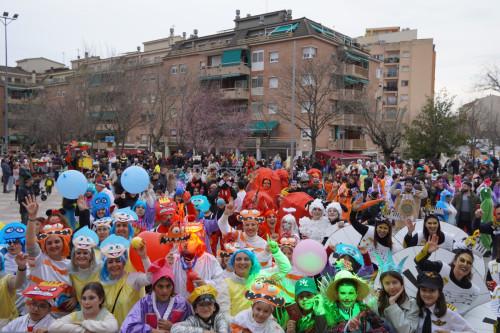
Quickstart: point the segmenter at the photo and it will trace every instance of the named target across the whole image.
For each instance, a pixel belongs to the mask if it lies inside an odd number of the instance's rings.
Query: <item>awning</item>
[[[310,24],[313,28],[315,30],[318,32],[325,34],[332,37],[335,37],[335,35],[331,32],[321,27],[315,25],[311,23]]]
[[[209,76],[207,77],[202,77],[201,80],[214,80],[219,79],[222,77],[220,76]]]
[[[369,59],[364,58],[360,56],[355,55],[347,51],[344,51],[344,52],[350,59],[358,62],[362,62],[369,63]]]
[[[272,121],[274,122],[255,122],[251,125],[250,126],[250,130],[254,132],[252,133],[265,133],[270,131],[274,129],[279,123],[280,122],[276,122]]]
[[[345,81],[349,83],[358,84],[359,82],[358,80],[352,77],[345,75],[344,77]]]
[[[341,151],[317,151],[316,154],[316,158],[318,158],[322,157],[326,159],[332,158],[336,158],[341,159],[341,157],[343,161],[352,161],[360,159],[363,160],[370,160],[370,157],[363,155],[351,152],[345,151],[344,150],[343,155]]]
[[[224,67],[228,66],[239,65],[241,61],[241,49],[236,49],[238,50],[232,50],[224,51],[222,57],[222,66]]]
[[[269,35],[272,35],[281,33],[294,32],[297,28],[299,24],[300,23],[297,23],[292,25],[292,24],[284,26],[278,27],[270,32]]]
[[[364,84],[369,84],[369,80],[361,79],[359,81]]]
[[[26,91],[29,89],[25,88],[11,87],[9,85],[8,90],[17,91]]]
[[[243,75],[241,74],[225,74],[227,75],[222,75],[222,78],[237,77]]]

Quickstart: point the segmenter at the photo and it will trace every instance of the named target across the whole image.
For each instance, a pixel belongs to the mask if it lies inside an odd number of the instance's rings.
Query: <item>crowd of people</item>
[[[48,152],[34,164],[32,156],[5,155],[2,162],[4,191],[8,193],[11,175],[20,185],[15,197],[20,205],[20,222],[7,223],[0,231],[0,295],[5,303],[0,308],[0,328],[2,332],[288,332],[476,332],[474,324],[464,319],[485,295],[496,295],[499,277],[498,224],[500,185],[495,158],[468,161],[452,160],[443,166],[427,161],[400,160],[396,155],[389,162],[356,160],[343,165],[338,159],[306,158],[282,160],[279,155],[259,162],[253,157],[175,154],[165,159],[143,151],[136,155],[96,156],[91,169],[82,169],[79,163],[80,153],[66,160]],[[56,185],[58,174],[67,168],[83,171],[88,181],[87,190],[76,199],[64,198],[60,206],[41,213],[33,182],[44,174],[45,188]],[[146,190],[132,194],[120,177],[129,166],[141,166],[149,171],[150,178]],[[321,251],[301,258],[300,243],[307,240],[321,244]],[[478,285],[474,262],[491,256],[484,279]],[[307,271],[308,265],[319,261],[321,268],[315,272]],[[493,309],[491,331],[496,330],[497,310]]]

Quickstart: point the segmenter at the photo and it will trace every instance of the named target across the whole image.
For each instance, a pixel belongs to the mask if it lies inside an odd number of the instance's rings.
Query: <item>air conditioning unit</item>
[[[396,98],[398,95],[397,91],[395,94]]]

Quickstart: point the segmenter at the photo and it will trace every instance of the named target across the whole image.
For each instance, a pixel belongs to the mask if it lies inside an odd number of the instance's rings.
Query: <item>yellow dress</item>
[[[78,274],[70,274],[70,276],[73,288],[79,304],[80,302],[81,304],[81,297],[83,288],[87,283],[94,282],[99,282],[100,278],[99,274],[100,270],[96,270],[96,272],[87,279],[85,279],[81,278]]]
[[[145,293],[144,286],[138,290],[134,289],[131,285],[127,283],[128,271],[124,276],[114,283],[103,283],[106,299],[104,304],[105,308],[113,314],[118,322],[119,327],[121,325],[132,308],[141,298]],[[115,307],[113,312],[113,307]]]
[[[226,281],[228,285],[228,289],[231,302],[231,316],[234,317],[239,313],[244,310],[251,308],[252,302],[248,300],[243,296],[245,291],[248,289],[247,285],[239,283],[234,282],[231,278],[227,278]]]
[[[15,291],[11,294],[8,289],[7,284],[7,278],[14,275],[9,274],[0,279],[0,298],[2,301],[2,306],[0,306],[0,327],[2,327],[12,320],[18,317],[17,309],[15,303],[16,295]]]

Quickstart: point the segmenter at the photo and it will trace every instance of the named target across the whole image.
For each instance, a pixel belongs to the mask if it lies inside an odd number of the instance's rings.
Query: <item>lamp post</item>
[[[4,141],[5,151],[7,151],[9,146],[8,127],[8,57],[7,50],[8,52],[7,39],[7,26],[18,18],[19,16],[18,14],[14,14],[13,17],[9,17],[9,12],[4,12],[2,16],[0,16],[1,21],[4,26],[5,36],[5,78],[4,83],[5,87],[4,96],[5,101],[4,116],[4,126],[5,136]]]
[[[339,133],[340,137],[342,141],[341,142],[341,166],[343,166],[343,156],[344,146],[345,132],[344,130],[340,130]]]

